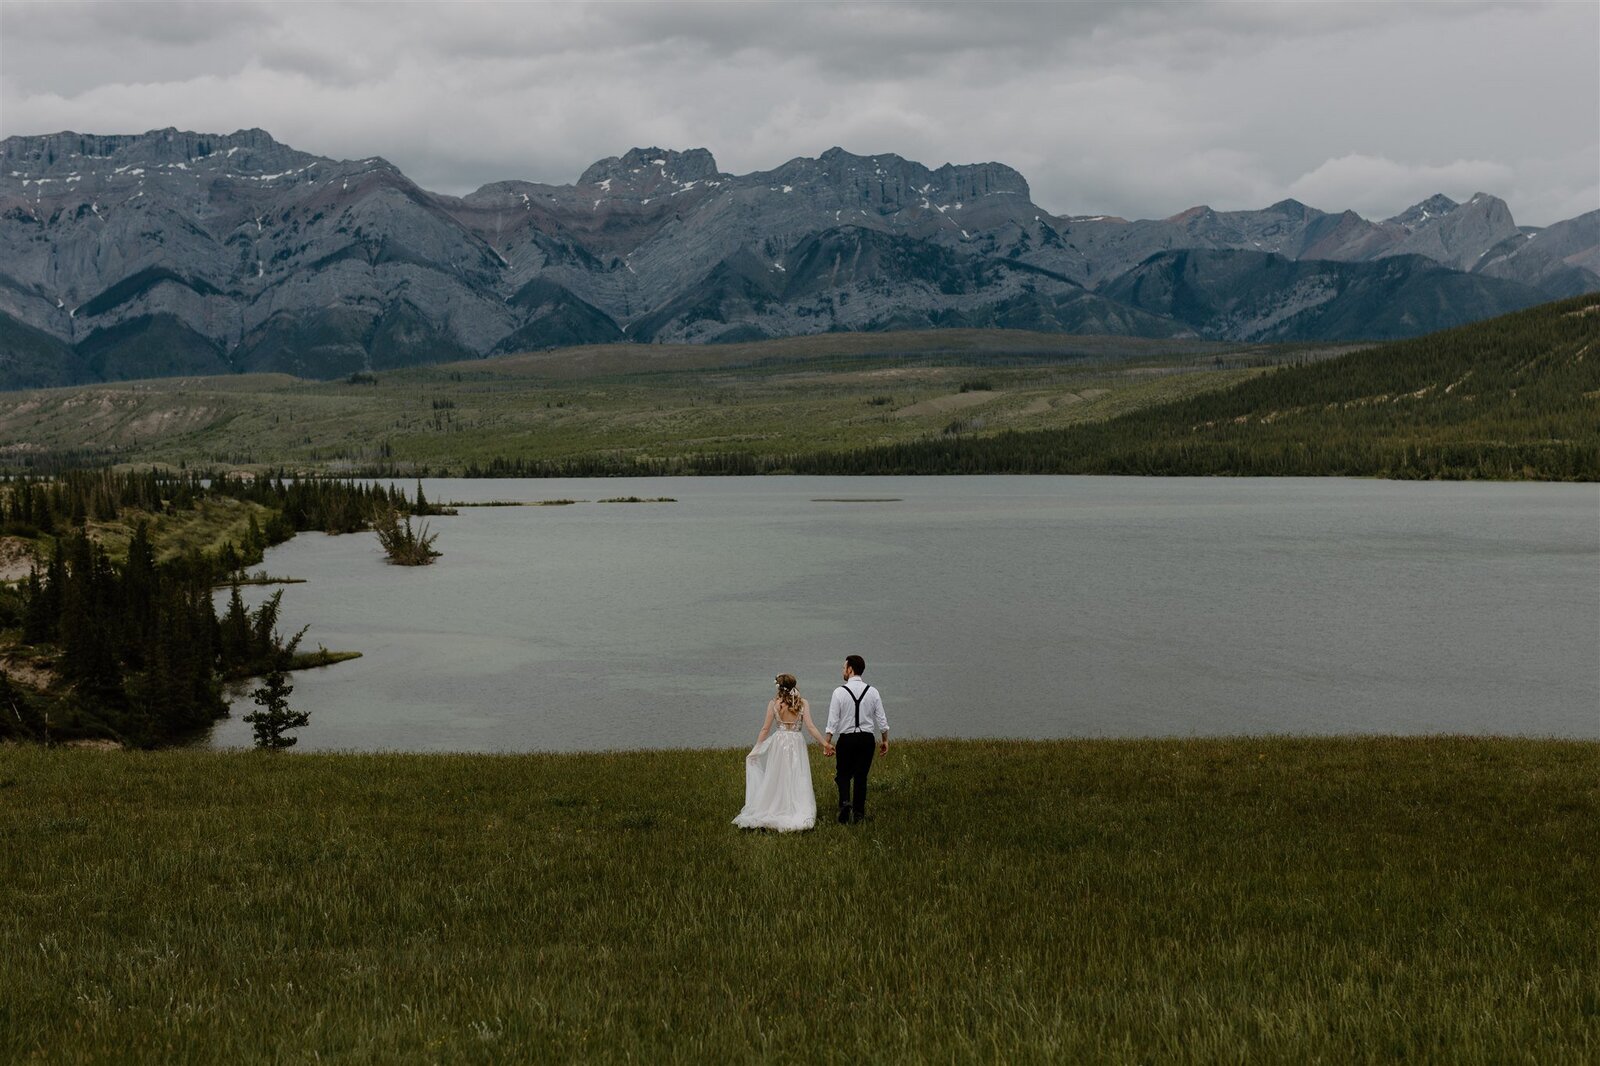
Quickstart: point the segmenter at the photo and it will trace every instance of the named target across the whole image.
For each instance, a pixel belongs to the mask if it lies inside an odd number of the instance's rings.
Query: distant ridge
[[[1160,220],[1054,216],[1035,204],[1023,175],[999,162],[931,167],[891,154],[855,155],[839,147],[746,176],[721,172],[709,150],[642,147],[593,163],[572,186],[500,180],[460,198],[424,191],[382,157],[340,161],[296,151],[257,128],[216,135],[168,129],[133,135],[48,134],[0,141],[0,388],[178,374],[271,370],[316,377],[592,342],[719,342],[845,330],[991,327],[1152,337],[1363,339],[1412,335],[1555,297],[1600,290],[1600,210],[1535,231],[1517,227],[1505,202],[1481,192],[1462,204],[1438,195],[1382,222],[1285,201],[1257,211],[1218,212],[1203,206]],[[1191,252],[1177,303],[1152,293],[1178,252]]]

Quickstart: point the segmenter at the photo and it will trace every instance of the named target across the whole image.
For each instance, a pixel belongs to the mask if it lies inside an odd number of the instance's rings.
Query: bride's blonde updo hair
[[[792,714],[798,715],[801,710],[801,698],[797,691],[797,679],[790,673],[781,673],[774,678],[778,690],[776,698],[780,706],[786,709]]]

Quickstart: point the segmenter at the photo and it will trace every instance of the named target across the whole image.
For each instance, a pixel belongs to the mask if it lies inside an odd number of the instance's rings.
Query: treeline
[[[464,466],[461,476],[469,478],[548,478],[571,477],[673,476],[684,475],[731,476],[790,472],[791,457],[758,456],[741,452],[727,452],[661,457],[641,457],[604,453],[555,458],[533,459],[495,457],[481,465],[474,461]]]
[[[794,457],[788,472],[823,475],[1009,474],[1081,474],[1151,476],[1334,476],[1453,480],[1600,480],[1600,445],[1568,443],[1505,444],[1496,442],[1368,441],[1353,435],[1325,440],[1263,435],[1252,439],[1139,440],[1131,434],[1097,440],[1095,434],[1063,431],[1022,433],[1008,432],[992,437],[917,442],[851,452]]]
[[[0,737],[39,740],[100,736],[136,746],[154,746],[188,737],[226,713],[222,682],[263,672],[285,648],[277,631],[278,595],[253,611],[246,611],[236,582],[243,567],[259,561],[265,548],[303,530],[350,532],[366,528],[375,515],[442,513],[418,491],[414,502],[396,487],[337,480],[209,478],[197,473],[101,471],[67,471],[50,478],[26,476],[0,483],[0,533],[32,539],[40,546],[40,563],[17,588],[0,587],[0,640],[54,680],[44,691],[23,686],[0,671]],[[147,517],[179,513],[220,497],[252,502],[266,509],[265,523],[250,514],[244,535],[209,554],[192,551],[161,561]],[[125,559],[114,559],[89,533],[89,523],[132,522]],[[214,587],[235,581],[227,610],[219,617],[213,602]]]
[[[25,475],[8,479],[0,489],[0,534],[33,538],[84,525],[88,521],[106,522],[116,520],[125,510],[136,509],[149,514],[174,513],[193,507],[197,499],[207,492],[204,481],[198,475],[174,475],[154,470],[143,472],[77,469],[50,476]]]
[[[383,513],[397,513],[403,515],[435,515],[453,512],[428,502],[419,480],[414,499],[408,499],[404,491],[395,486],[346,479],[290,478],[280,473],[249,479],[227,478],[214,482],[216,494],[259,504],[275,512],[280,523],[276,530],[287,534],[271,541],[275,543],[295,532],[316,531],[331,533],[352,533],[370,528],[373,516]]]
[[[89,523],[117,521],[130,511],[145,515],[175,514],[192,509],[203,499],[226,498],[257,503],[273,513],[260,532],[260,546],[278,543],[300,531],[355,532],[368,528],[373,514],[386,511],[418,515],[449,513],[427,501],[419,481],[414,501],[396,486],[343,479],[289,477],[283,472],[248,478],[160,470],[132,471],[100,470],[68,470],[53,476],[20,475],[0,481],[0,534],[30,539],[58,534]]]
[[[1593,294],[1438,333],[1321,361],[1271,370],[1238,385],[1112,419],[1053,430],[1011,431],[982,436],[953,432],[934,438],[833,452],[784,455],[730,453],[644,458],[613,454],[537,460],[499,459],[466,467],[468,477],[577,477],[795,473],[823,475],[1054,474],[1293,476],[1366,476],[1437,479],[1600,480],[1600,295]]]

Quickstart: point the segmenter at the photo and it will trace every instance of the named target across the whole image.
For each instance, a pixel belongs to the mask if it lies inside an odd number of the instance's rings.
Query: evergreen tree
[[[288,697],[293,688],[288,679],[288,672],[295,652],[305,632],[303,627],[273,658],[272,666],[263,679],[262,685],[251,693],[252,700],[261,708],[246,715],[243,720],[251,725],[257,749],[277,751],[293,746],[298,738],[286,735],[288,731],[306,726],[309,721],[309,712],[291,710],[288,704]]]
[[[116,576],[103,549],[92,543],[80,530],[66,541],[66,579],[63,591],[60,627],[63,673],[78,684],[80,693],[97,705],[118,708],[123,706],[122,674],[116,649],[121,631],[116,600]]]
[[[260,526],[254,511],[249,514],[248,527],[245,539],[244,556],[247,563],[261,561],[265,549],[269,544]]]
[[[44,643],[54,639],[59,615],[55,600],[59,597],[59,589],[55,589],[56,597],[47,594],[47,587],[36,566],[30,572],[25,587],[25,601],[22,637],[25,644],[35,645]]]
[[[246,665],[252,658],[252,629],[249,616],[242,599],[239,582],[235,579],[232,583],[228,608],[220,624],[218,635],[219,659],[224,673],[228,674]]]
[[[225,542],[218,555],[218,565],[222,572],[235,578],[242,569],[244,564],[231,539]]]
[[[123,632],[121,643],[130,671],[142,668],[150,646],[158,637],[157,596],[159,583],[147,523],[139,521],[128,546],[128,555],[122,571]]]
[[[276,629],[283,594],[281,590],[274,593],[260,605],[251,617],[248,664],[253,667],[270,663],[280,646]]]

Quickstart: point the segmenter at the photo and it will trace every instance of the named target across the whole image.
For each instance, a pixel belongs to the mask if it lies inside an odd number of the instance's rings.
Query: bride
[[[798,695],[795,676],[786,673],[776,676],[777,694],[769,703],[756,744],[746,759],[746,787],[744,807],[733,822],[741,828],[786,831],[812,829],[816,821],[816,806],[807,751],[801,731],[802,725],[828,754],[829,747],[812,722],[808,702]]]

